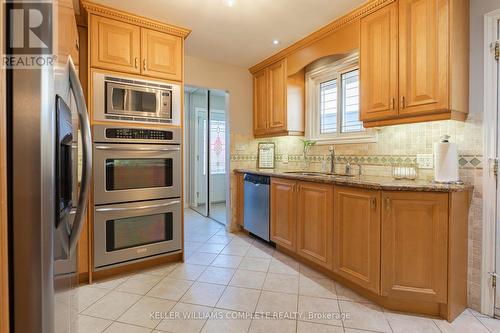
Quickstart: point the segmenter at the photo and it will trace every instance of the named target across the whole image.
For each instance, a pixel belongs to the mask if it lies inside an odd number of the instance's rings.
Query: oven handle
[[[159,204],[142,206],[126,208],[120,208],[122,207],[114,208],[98,208],[97,207],[96,212],[106,212],[119,211],[140,210],[164,207],[173,205],[180,204],[180,201],[176,200],[178,201],[174,201],[167,203]]]
[[[69,77],[70,87],[74,94],[79,120],[81,125],[82,145],[82,166],[82,176],[79,196],[75,214],[74,222],[69,237],[69,249],[68,253],[71,257],[75,250],[81,234],[85,220],[85,216],[87,207],[92,169],[92,153],[91,149],[92,145],[90,124],[85,99],[80,81],[71,57],[69,57]]]
[[[120,147],[110,146],[100,145],[96,145],[95,148],[99,150],[107,150],[128,151],[176,151],[180,151],[180,147],[172,148],[158,148],[138,147],[131,148],[129,147]]]

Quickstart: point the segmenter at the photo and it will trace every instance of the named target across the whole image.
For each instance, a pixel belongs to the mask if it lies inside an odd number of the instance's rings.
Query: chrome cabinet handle
[[[86,212],[91,178],[92,166],[92,154],[91,150],[92,145],[90,124],[86,105],[82,87],[80,82],[72,59],[69,56],[69,75],[70,87],[74,94],[79,120],[81,125],[82,145],[82,176],[79,195],[75,215],[73,226],[71,230],[69,242],[68,255],[71,256],[75,250],[83,227],[85,214]]]
[[[158,148],[138,147],[131,148],[123,147],[118,147],[102,145],[96,145],[95,148],[99,150],[106,150],[127,151],[143,151],[147,152],[168,151],[180,151],[180,147],[166,148]]]
[[[105,212],[120,211],[141,210],[147,209],[164,207],[173,205],[180,204],[180,201],[176,200],[168,203],[141,206],[133,207],[128,207],[104,208],[98,208],[97,207],[96,212]]]

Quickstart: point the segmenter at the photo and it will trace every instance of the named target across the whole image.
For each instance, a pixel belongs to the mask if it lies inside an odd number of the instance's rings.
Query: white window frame
[[[341,144],[368,143],[377,142],[377,131],[374,129],[368,129],[358,132],[339,132],[342,125],[343,115],[342,100],[338,101],[339,107],[337,111],[337,132],[329,134],[321,134],[320,129],[320,84],[330,80],[337,79],[337,90],[342,91],[342,74],[352,71],[359,68],[359,57],[358,53],[354,53],[348,56],[328,65],[317,68],[307,72],[305,77],[306,81],[306,120],[305,135],[307,139],[317,141],[317,144]]]

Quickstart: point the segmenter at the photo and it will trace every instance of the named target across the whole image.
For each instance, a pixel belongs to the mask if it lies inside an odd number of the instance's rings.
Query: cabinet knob
[[[371,205],[371,209],[375,209],[376,207],[376,198],[371,198],[370,205]]]
[[[391,199],[388,197],[386,197],[385,200],[385,206],[387,210],[390,209],[391,203]]]

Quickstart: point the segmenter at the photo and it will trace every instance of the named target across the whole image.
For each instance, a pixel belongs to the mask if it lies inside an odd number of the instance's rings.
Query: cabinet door
[[[296,192],[296,181],[272,178],[271,181],[271,205],[270,209],[271,213],[271,224],[270,228],[271,236],[271,240],[277,244],[294,252],[296,248],[296,207],[297,203]]]
[[[361,86],[360,93],[361,113],[360,117],[363,121],[393,118],[398,115],[398,24],[398,10],[397,3],[393,3],[361,19],[360,60],[360,77]]]
[[[334,272],[359,285],[380,294],[380,196],[380,192],[349,187],[335,186],[334,195],[333,266]]]
[[[91,17],[91,66],[114,70],[135,73],[140,73],[139,60],[140,62],[140,28],[136,26],[118,21],[93,15]]]
[[[242,173],[237,173],[235,177],[236,179],[236,220],[238,225],[243,226],[244,224],[244,174]]]
[[[388,192],[383,192],[382,249],[382,259],[381,263],[382,271],[381,279],[382,295],[413,301],[424,301],[442,303],[446,303],[447,297],[447,251],[448,193]]]
[[[297,213],[297,253],[303,257],[320,265],[329,269],[332,269],[333,209],[333,185],[327,184],[308,182],[298,182]]]
[[[141,31],[142,57],[142,69],[141,74],[166,79],[176,80],[180,81],[182,78],[182,42],[180,37],[170,35],[156,31],[142,28]]]
[[[286,99],[287,95],[286,84],[287,79],[286,74],[286,60],[284,60],[269,66],[269,113],[268,111],[269,119],[268,131],[275,132],[285,131],[287,128],[287,106]]]
[[[254,135],[261,135],[266,133],[268,120],[268,91],[269,87],[268,82],[268,71],[265,69],[254,75],[253,80],[253,111],[254,131]]]
[[[448,109],[448,58],[449,54],[448,29],[448,0],[399,0],[399,75],[400,115],[415,115],[433,113]]]

